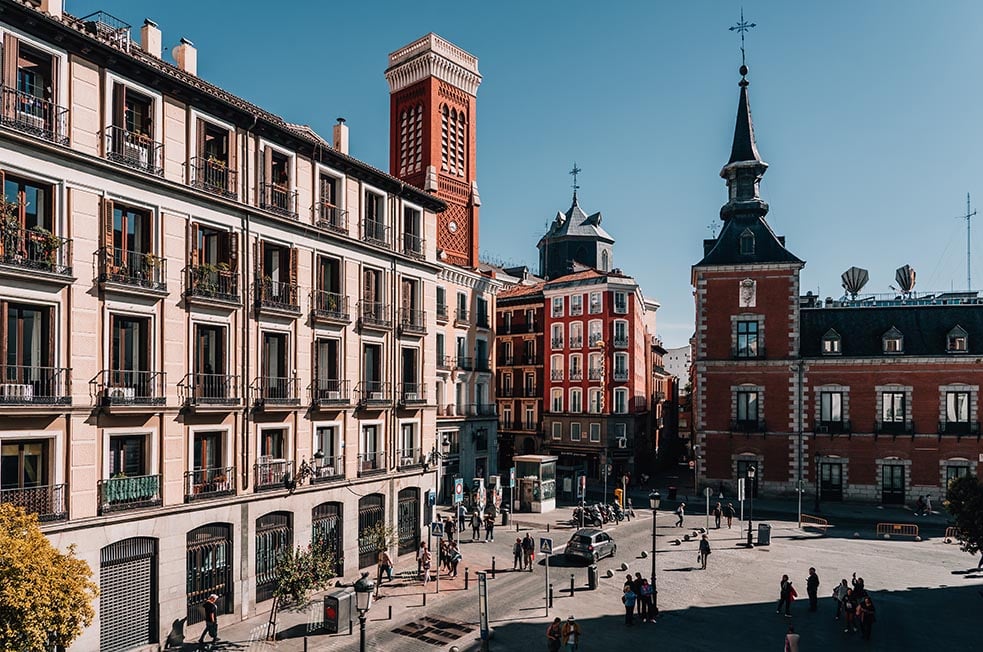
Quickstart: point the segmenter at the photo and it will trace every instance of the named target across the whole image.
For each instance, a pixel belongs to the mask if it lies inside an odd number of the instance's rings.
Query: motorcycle
[[[612,503],[610,506],[610,510],[612,514],[614,520],[619,523],[624,520],[625,516],[623,511],[620,506],[616,503]]]

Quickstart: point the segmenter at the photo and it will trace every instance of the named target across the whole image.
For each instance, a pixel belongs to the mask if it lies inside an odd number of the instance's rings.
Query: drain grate
[[[445,619],[429,617],[424,617],[392,630],[394,633],[413,638],[432,645],[441,646],[448,644],[475,630],[473,625]]]

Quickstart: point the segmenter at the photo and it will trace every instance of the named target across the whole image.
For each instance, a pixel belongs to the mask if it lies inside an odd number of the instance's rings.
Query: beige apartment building
[[[445,202],[347,155],[348,126],[339,121],[331,143],[196,77],[197,49],[186,40],[172,50],[175,65],[161,60],[161,31],[148,20],[136,43],[127,24],[102,12],[79,19],[63,12],[61,2],[1,0],[2,67],[0,114],[0,178],[6,203],[0,227],[0,448],[0,498],[39,514],[46,534],[62,550],[74,543],[100,585],[96,619],[72,650],[132,650],[163,643],[175,619],[199,622],[201,601],[217,592],[222,617],[238,619],[269,609],[277,554],[290,547],[322,540],[338,552],[338,572],[350,578],[375,562],[377,551],[359,535],[380,520],[398,527],[397,554],[413,553],[421,531],[426,492],[436,487],[436,417],[437,217]]]

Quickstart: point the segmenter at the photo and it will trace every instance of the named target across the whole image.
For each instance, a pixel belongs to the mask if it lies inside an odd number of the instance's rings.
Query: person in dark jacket
[[[515,543],[513,546],[513,570],[520,570],[522,563],[523,547],[521,538],[516,538]],[[558,618],[556,622],[560,622]]]
[[[780,584],[780,598],[776,610],[776,614],[781,613],[784,605],[784,615],[790,618],[790,608],[791,602],[794,596],[794,590],[787,574],[782,576]]]
[[[857,608],[857,613],[860,620],[862,635],[864,640],[870,640],[873,624],[876,619],[875,612],[875,608],[869,595],[866,595]]]
[[[715,529],[720,529],[721,525],[721,520],[723,513],[722,507],[720,502],[717,502],[713,510],[713,514],[715,523]]]
[[[817,611],[818,597],[818,590],[820,583],[819,578],[814,567],[810,567],[807,582],[807,592],[810,605],[809,610],[813,612]]]
[[[727,519],[728,528],[730,529],[732,526],[732,522],[735,515],[735,509],[732,504],[733,503],[728,503],[724,510],[724,514]]]
[[[704,571],[707,567],[708,558],[711,553],[711,550],[707,535],[703,534],[699,544],[701,567]]]
[[[549,652],[559,652],[562,639],[562,632],[561,619],[557,616],[549,626],[546,633]]]

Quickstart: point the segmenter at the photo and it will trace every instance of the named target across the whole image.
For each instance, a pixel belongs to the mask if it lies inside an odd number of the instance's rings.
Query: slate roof
[[[739,103],[731,154],[728,164],[737,162],[752,161],[761,161],[756,145],[747,89],[749,83],[743,77],[740,83],[740,92]],[[746,74],[746,67],[742,67],[742,75]]]
[[[580,208],[576,194],[574,194],[572,205],[565,214],[558,212],[547,232],[539,242],[540,247],[547,238],[552,240],[568,237],[599,239],[614,244],[614,239],[601,226],[602,216],[600,212],[588,215]]]
[[[745,217],[735,217],[725,221],[721,232],[715,240],[704,240],[704,257],[696,266],[725,265],[735,265],[757,263],[805,263],[785,248],[784,237],[777,236],[765,220],[757,216],[747,216]],[[749,231],[754,237],[754,252],[750,254],[742,254],[740,248],[740,238],[745,231]]]
[[[884,354],[882,336],[894,326],[903,336],[903,356],[942,356],[949,355],[962,357],[983,355],[983,303],[957,305],[928,305],[881,307],[851,307],[807,308],[800,311],[801,344],[800,349],[802,357],[895,357],[899,354]],[[947,354],[947,336],[958,324],[968,333],[968,353]],[[822,338],[831,328],[841,336],[841,354],[837,356],[822,356]]]

